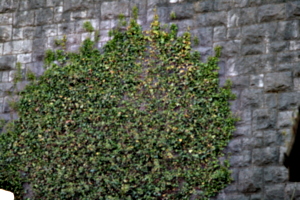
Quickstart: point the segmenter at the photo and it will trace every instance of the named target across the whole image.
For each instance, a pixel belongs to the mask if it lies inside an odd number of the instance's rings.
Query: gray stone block
[[[22,40],[20,41],[15,41],[4,43],[4,50],[3,54],[5,55],[10,54],[14,54],[27,53],[31,51],[32,49],[32,41],[30,40]]]
[[[259,130],[264,129],[275,128],[276,124],[277,116],[276,110],[260,109],[258,109],[253,111],[253,126],[254,130]]]
[[[228,10],[231,9],[231,0],[217,0],[216,2],[215,0],[214,9],[218,11],[224,10]]]
[[[259,74],[257,75],[250,75],[250,86],[256,88],[260,88],[264,87],[264,74]]]
[[[242,140],[237,138],[238,139],[232,139],[229,143],[228,148],[229,152],[234,153],[240,153],[242,150]]]
[[[28,3],[28,8],[31,9],[37,9],[42,8],[46,6],[46,1],[44,0],[29,0]]]
[[[233,137],[245,136],[247,137],[251,136],[252,132],[251,130],[251,126],[249,125],[239,125],[241,126],[237,126],[236,129],[233,133]]]
[[[241,40],[230,40],[232,41],[222,42],[215,42],[213,47],[220,46],[222,47],[221,58],[236,57],[240,55],[241,49]]]
[[[257,192],[261,190],[263,186],[263,179],[262,181],[263,173],[263,169],[258,167],[251,167],[253,168],[249,168],[241,169],[239,173],[239,179],[238,181],[239,191],[243,193],[250,193]]]
[[[241,37],[241,28],[237,27],[238,28],[228,28],[227,31],[227,38],[230,39],[240,39]]]
[[[193,29],[195,24],[194,21],[195,20],[184,19],[186,20],[181,20],[176,23],[178,27],[179,31],[188,31],[189,29]],[[195,30],[195,34],[197,33]]]
[[[283,166],[269,166],[264,168],[264,179],[265,183],[282,183],[286,181],[287,181],[288,175],[288,170]]]
[[[241,154],[232,156],[230,158],[230,165],[233,167],[246,167],[250,165],[251,163],[251,152],[249,151],[243,151]]]
[[[266,109],[267,108],[272,109],[276,108],[277,110],[277,104],[278,106],[277,99],[277,94],[273,94],[267,93],[268,94],[264,94],[264,100]]]
[[[283,138],[281,132],[273,130],[267,130],[263,131],[263,134],[264,146],[277,146],[281,144],[282,144]]]
[[[211,27],[206,27],[204,28],[199,28],[198,31],[199,41],[200,39],[200,45],[202,46],[209,47],[207,46],[212,46],[213,36],[213,28]]]
[[[0,14],[0,25],[11,25],[13,22],[13,14],[11,13],[2,13],[4,14]]]
[[[231,2],[233,7],[246,7],[248,3],[248,0],[232,0]]]
[[[109,19],[118,18],[119,15],[122,14],[128,17],[129,15],[129,3],[124,1],[120,2],[103,2],[101,8],[101,18],[105,20]]]
[[[246,56],[247,55],[251,55],[264,54],[266,50],[265,51],[266,47],[265,49],[265,44],[256,44],[254,45],[242,45],[242,47],[241,54]]]
[[[295,20],[291,21],[282,21],[278,22],[278,27],[276,31],[276,39],[278,40],[282,39],[285,40],[289,40],[294,39],[299,37],[299,22],[298,20]]]
[[[15,13],[14,22],[14,26],[18,27],[25,26],[33,26],[34,24],[34,10],[29,10],[31,11],[23,11],[17,12]]]
[[[279,42],[273,41],[275,42],[271,41],[271,43],[267,44],[266,49],[266,53],[280,52],[287,51],[289,48],[289,43],[285,41],[277,41]]]
[[[230,10],[228,13],[228,27],[237,27],[239,26],[252,24],[256,23],[257,9],[256,7],[252,8],[247,8]]]
[[[70,22],[68,23],[58,24],[58,35],[71,34],[75,33],[75,29],[76,25],[75,22]]]
[[[290,92],[287,92],[283,93],[279,93],[278,96],[278,109],[281,110],[288,110],[295,109],[299,103],[300,93]]]
[[[285,5],[287,5],[286,11],[288,12],[286,12],[288,17],[288,19],[299,19],[300,13],[300,3],[299,1],[295,1],[293,2],[289,2]]]
[[[277,127],[280,128],[291,127],[293,123],[292,119],[292,115],[293,111],[283,111],[278,113],[278,118]]]
[[[0,42],[4,42],[8,41],[12,39],[12,34],[11,36],[12,32],[12,26],[10,25],[6,25],[8,26],[0,26]]]
[[[276,184],[278,185],[274,185],[266,186],[265,199],[266,200],[281,200],[285,199],[284,196],[284,185],[282,184]]]
[[[270,73],[266,74],[265,79],[265,91],[268,92],[272,92],[285,91],[289,90],[292,86],[292,73],[290,72],[280,72],[276,73]]]
[[[93,5],[91,0],[69,0],[64,2],[64,11],[75,11],[88,9],[91,6],[89,5]],[[110,8],[111,11],[114,8]]]
[[[286,10],[285,9],[285,4],[271,4],[267,5],[264,5],[259,7],[258,10],[258,22],[266,22],[270,21],[279,20],[285,19]]]
[[[24,27],[23,31],[23,35],[24,39],[33,39],[35,35],[36,36],[37,34],[37,36],[40,35],[38,31],[41,30],[41,29],[33,27]]]
[[[282,63],[286,64],[290,64],[292,62],[297,62],[298,58],[297,59],[298,53],[299,52],[295,52],[296,51],[292,52],[282,52],[278,53],[276,59],[277,63],[282,64]]]
[[[194,11],[197,12],[201,13],[202,12],[208,12],[213,11],[214,1],[208,0],[204,1],[199,1],[195,2],[193,8],[194,6]]]
[[[227,12],[223,11],[219,11],[221,12],[212,12],[200,14],[196,15],[196,22],[200,27],[207,26],[226,26],[227,24]]]
[[[179,20],[182,19],[189,19],[193,17],[194,15],[193,9],[193,5],[190,3],[181,3],[179,4],[175,4],[171,6],[171,12],[169,13],[174,13],[175,15],[175,19]]]
[[[0,3],[0,13],[7,13],[12,12],[18,9],[19,1],[17,0],[1,0]]]
[[[249,80],[249,76],[235,76],[237,77],[233,77],[230,79],[232,82],[232,88],[237,89],[243,89],[248,87],[250,82]]]
[[[250,106],[252,108],[258,108],[263,106],[263,90],[261,89],[246,89],[242,91],[241,96],[241,106],[243,109]]]
[[[32,63],[29,63],[25,65],[26,67],[27,72],[29,70],[34,73],[38,76],[40,76],[44,73],[45,69],[43,67],[43,63],[41,62],[36,62]]]
[[[250,44],[255,44],[263,42],[263,41],[265,37],[265,28],[263,24],[257,24],[259,25],[254,25],[244,26],[242,29],[242,43],[243,45]]]
[[[53,9],[51,8],[45,8],[41,10],[37,10],[35,14],[35,24],[38,25],[51,24],[53,20],[54,12],[53,14]]]
[[[214,31],[213,40],[217,42],[219,41],[223,41],[226,40],[227,30],[225,26],[217,26],[219,27],[214,27]]]
[[[265,148],[253,149],[252,156],[252,163],[255,165],[260,166],[272,164],[278,163],[279,157],[279,151],[277,147],[267,147]]]
[[[284,189],[285,197],[284,199],[289,199],[287,200],[292,199],[299,200],[300,198],[300,193],[299,184],[297,181],[296,183],[288,182],[285,187]]]
[[[11,55],[7,55],[5,56],[1,56],[0,59],[0,70],[9,70],[14,68],[16,61],[16,57]]]

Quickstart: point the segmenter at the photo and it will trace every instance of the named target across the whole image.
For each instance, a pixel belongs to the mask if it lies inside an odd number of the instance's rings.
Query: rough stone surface
[[[81,27],[85,21],[90,21],[96,30],[100,30],[100,38],[96,46],[100,48],[110,39],[108,33],[110,29],[117,28],[119,14],[123,14],[127,20],[130,16],[130,10],[136,5],[139,9],[138,21],[144,29],[148,28],[154,17],[154,7],[160,16],[160,20],[167,24],[174,23],[178,25],[180,34],[189,29],[194,37],[199,39],[199,44],[192,48],[201,52],[203,62],[213,53],[213,48],[220,44],[223,48],[222,55],[220,59],[220,85],[224,85],[226,79],[231,79],[233,93],[237,96],[236,100],[230,102],[232,111],[241,120],[236,123],[236,129],[226,151],[230,156],[233,182],[212,200],[233,200],[290,199],[294,193],[295,199],[300,199],[300,191],[295,184],[287,182],[287,169],[282,168],[283,154],[291,137],[292,116],[300,101],[300,0],[294,0],[146,0],[21,0],[0,0],[0,118],[5,120],[16,119],[16,114],[11,115],[7,102],[10,92],[13,88],[12,79],[14,75],[16,63],[20,61],[24,74],[30,70],[39,76],[44,72],[43,65],[43,55],[46,49],[51,48],[57,49],[56,40],[67,36],[66,50],[77,51],[81,42],[88,37],[94,37],[95,32],[89,33]],[[23,81],[18,84],[16,89],[20,91],[29,82]],[[175,19],[170,18],[171,13],[175,13]]]

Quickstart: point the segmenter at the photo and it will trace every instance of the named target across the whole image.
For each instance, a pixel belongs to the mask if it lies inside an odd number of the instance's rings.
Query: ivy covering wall
[[[47,51],[45,61],[46,72],[37,80],[33,80],[20,94],[20,100],[17,105],[19,119],[6,126],[6,132],[0,135],[0,187],[11,190],[20,198],[23,194],[22,183],[30,183],[36,199],[189,199],[192,194],[199,199],[208,199],[226,186],[231,181],[228,162],[219,160],[223,155],[222,150],[228,144],[236,119],[232,117],[228,101],[235,96],[230,92],[230,85],[219,87],[217,62],[220,55],[220,48],[216,48],[216,56],[210,57],[206,63],[201,63],[199,54],[191,50],[191,37],[188,32],[178,37],[176,26],[162,27],[157,16],[152,23],[150,31],[143,31],[136,21],[137,11],[133,10],[134,17],[128,25],[121,18],[120,29],[111,31],[112,38],[105,46],[102,52],[94,48],[94,42],[89,38],[83,43],[78,53],[71,53],[63,50]],[[87,22],[84,27],[90,28]],[[127,28],[123,32],[122,25]]]

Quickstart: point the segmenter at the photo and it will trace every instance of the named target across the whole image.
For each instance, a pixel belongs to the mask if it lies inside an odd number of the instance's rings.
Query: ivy
[[[0,187],[12,190],[18,197],[22,195],[22,183],[30,183],[36,199],[188,199],[194,194],[201,199],[206,199],[215,195],[231,181],[228,161],[221,162],[219,158],[223,156],[222,150],[228,144],[236,119],[232,117],[228,101],[235,97],[230,91],[230,85],[219,87],[217,59],[221,52],[219,47],[216,51],[216,57],[210,57],[206,64],[199,61],[199,53],[191,51],[191,34],[177,35],[177,26],[171,25],[169,31],[162,30],[157,15],[149,31],[143,31],[136,21],[136,10],[125,31],[115,30],[111,32],[112,39],[105,45],[103,53],[94,48],[94,42],[89,39],[84,41],[78,53],[70,53],[64,50],[47,51],[45,58],[46,72],[37,80],[31,77],[34,81],[22,92],[18,106],[19,119],[13,122],[8,130],[0,135]]]

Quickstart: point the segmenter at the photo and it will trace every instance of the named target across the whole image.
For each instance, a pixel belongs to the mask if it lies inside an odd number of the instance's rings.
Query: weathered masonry
[[[238,97],[232,104],[232,111],[241,118],[237,125],[237,129],[227,149],[232,167],[234,182],[218,195],[217,200],[278,200],[295,198],[300,200],[300,184],[288,183],[288,171],[282,166],[283,154],[286,149],[285,144],[289,139],[292,121],[292,113],[300,103],[300,1],[296,0],[63,0],[0,0],[0,118],[9,120],[12,116],[8,104],[9,97],[8,92],[13,88],[12,77],[15,72],[16,62],[20,62],[24,73],[30,70],[39,75],[43,73],[42,63],[45,50],[56,47],[55,40],[61,39],[64,35],[68,38],[66,48],[71,51],[76,51],[83,40],[94,35],[85,31],[82,26],[85,21],[90,21],[96,30],[100,30],[99,48],[109,39],[108,31],[117,25],[117,17],[122,13],[129,18],[131,8],[135,5],[139,7],[139,21],[146,29],[154,16],[153,9],[156,7],[163,23],[177,23],[181,32],[189,28],[194,36],[198,38],[200,42],[196,49],[202,53],[204,59],[211,54],[214,46],[219,45],[223,46],[222,58],[220,64],[220,85],[228,78],[233,81],[233,91]],[[27,81],[20,82],[17,88],[22,89]],[[176,17],[171,19],[171,15]]]

